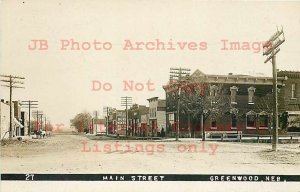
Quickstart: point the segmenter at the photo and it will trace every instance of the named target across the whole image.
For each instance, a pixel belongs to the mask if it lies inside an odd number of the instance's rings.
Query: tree
[[[180,83],[177,83],[177,86],[180,86],[180,92],[179,96],[180,102],[180,114],[185,114],[192,115],[193,118],[200,118],[201,127],[202,131],[202,139],[205,140],[204,122],[210,115],[212,118],[216,118],[224,113],[229,111],[231,107],[228,95],[227,96],[225,92],[222,84],[209,84],[201,79],[190,78],[185,81],[181,81]]]
[[[272,120],[273,106],[273,97],[272,93],[268,93],[268,94],[262,96],[258,99],[257,100],[257,109],[261,111],[264,111],[268,113],[270,118],[269,119],[269,130],[271,130],[272,124]],[[279,119],[279,123],[281,128],[286,131],[287,128],[289,123],[288,120],[288,113],[286,112],[282,112]]]
[[[191,111],[194,117],[199,117],[200,115],[204,115],[204,120],[208,118],[210,116],[217,116],[229,110],[228,98],[223,92],[222,85],[214,85],[216,90],[215,91],[217,92],[213,93],[208,89],[204,92],[202,91],[197,87],[193,90],[184,93],[182,97],[182,102],[183,100],[182,106],[183,110],[187,110]]]
[[[92,119],[92,117],[90,113],[86,112],[82,112],[82,113],[77,114],[74,118],[70,120],[71,126],[74,126],[78,131],[79,132],[85,132],[83,131],[87,132],[87,131],[91,125]]]
[[[47,123],[45,129],[47,131],[53,131],[53,125],[51,123]]]
[[[267,113],[271,114],[273,111],[273,95],[270,93],[267,94],[262,96],[258,99],[257,99],[256,103],[258,110],[267,112]]]

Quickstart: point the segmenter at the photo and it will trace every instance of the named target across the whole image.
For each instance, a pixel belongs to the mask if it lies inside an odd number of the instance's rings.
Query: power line
[[[128,135],[128,106],[131,106],[132,104],[132,97],[124,96],[126,97],[121,97],[121,106],[125,106],[126,108],[126,138]]]
[[[22,84],[24,84],[24,82],[20,80],[24,80],[25,78],[26,77],[22,77],[10,75],[0,75],[1,78],[0,81],[6,83],[6,84],[0,86],[7,87],[9,87],[10,91],[10,118],[9,133],[9,137],[11,140],[12,136],[12,104],[12,89],[15,88],[26,88],[19,85]]]
[[[106,122],[106,135],[108,135],[108,125],[109,117],[109,113],[111,109],[111,107],[105,106],[107,107],[103,107],[103,113],[105,114]]]
[[[28,108],[29,112],[28,110],[29,116],[29,120],[28,133],[30,136],[31,132],[31,109],[36,108],[38,108],[37,105],[38,107],[38,103],[37,102],[39,101],[35,101],[30,100],[26,101],[22,101],[21,103],[21,107],[26,108]]]
[[[36,125],[36,130],[39,131],[39,117],[40,115],[42,119],[43,111],[36,110],[36,111],[31,112],[34,114],[32,115],[36,115],[36,122],[37,120]],[[42,128],[42,120],[41,122],[41,130]]]
[[[177,112],[177,119],[176,141],[180,140],[179,139],[179,135],[180,123],[179,117],[180,119],[180,99],[181,87],[181,83],[185,80],[190,76],[190,73],[191,69],[185,68],[170,68],[170,82],[173,83],[174,83],[174,80],[177,80],[177,82],[175,81],[177,83],[178,87],[178,95]]]

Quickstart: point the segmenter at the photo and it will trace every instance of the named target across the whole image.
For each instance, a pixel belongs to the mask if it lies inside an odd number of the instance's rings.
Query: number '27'
[[[25,174],[25,180],[27,181],[34,180],[34,174]]]

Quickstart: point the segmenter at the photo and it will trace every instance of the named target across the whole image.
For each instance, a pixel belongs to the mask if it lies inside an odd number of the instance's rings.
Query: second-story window
[[[215,104],[216,102],[216,98],[218,90],[218,87],[216,85],[212,85],[211,87],[210,85],[210,92],[211,100],[211,104]]]
[[[296,98],[296,85],[294,82],[291,86],[292,95],[291,96],[292,99]]]
[[[231,103],[233,104],[237,104],[236,97],[236,96],[238,89],[236,86],[232,86],[231,88],[230,86],[231,98]]]
[[[249,87],[248,90],[248,104],[254,104],[254,98],[255,88],[253,87]]]
[[[170,113],[172,114],[169,114],[169,121],[174,121],[174,113]]]
[[[213,97],[217,96],[218,87],[216,85],[212,85],[210,88],[210,96],[214,96]]]

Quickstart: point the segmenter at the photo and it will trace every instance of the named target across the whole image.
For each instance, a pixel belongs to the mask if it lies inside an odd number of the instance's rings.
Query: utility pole
[[[27,100],[29,101],[22,101],[21,105],[23,109],[24,108],[28,108],[29,109],[28,114],[29,112],[29,120],[28,131],[28,135],[31,135],[31,109],[35,108],[39,108],[36,106],[38,105],[37,101]]]
[[[92,127],[94,123],[95,125],[95,131],[97,136],[97,123],[98,111],[97,110],[95,111],[94,112],[95,117],[92,124]],[[93,126],[92,129],[93,131]]]
[[[47,119],[45,115],[44,119],[46,120],[44,121],[45,127],[45,131],[47,131],[46,128],[46,123]]]
[[[12,110],[12,89],[15,88],[26,88],[24,87],[19,86],[20,84],[24,84],[24,82],[20,80],[24,80],[25,78],[26,77],[22,77],[10,75],[0,75],[1,79],[0,81],[5,82],[6,84],[0,86],[9,87],[10,91],[10,118],[9,133],[9,137],[11,140],[12,136],[12,121],[13,117]]]
[[[36,130],[39,131],[39,116],[43,114],[43,112],[38,110],[34,111],[31,113],[34,115],[36,115]]]
[[[267,62],[272,59],[273,79],[273,128],[272,149],[273,151],[277,151],[278,139],[278,97],[277,78],[276,55],[280,50],[279,46],[284,42],[285,42],[285,39],[283,30],[282,28],[279,32],[277,28],[277,30],[272,36],[263,46],[264,50],[263,55],[267,55],[268,56],[264,63],[268,63]],[[281,34],[283,36],[281,40],[280,38]]]
[[[121,106],[125,106],[126,108],[126,138],[128,135],[128,106],[131,106],[132,104],[132,97],[124,96],[126,97],[121,97]]]
[[[190,73],[191,70],[186,68],[170,68],[170,82],[174,84],[174,80],[178,80],[176,81],[175,82],[178,87],[178,91],[177,112],[177,116],[176,120],[177,124],[176,129],[176,141],[180,140],[179,139],[180,129],[180,96],[182,84],[187,77],[189,77]]]
[[[180,129],[180,100],[181,86],[179,86],[178,95],[177,110],[177,124],[176,129],[177,127],[176,134],[176,141],[180,140],[179,139]]]
[[[43,114],[39,114],[40,116],[41,126],[41,130],[43,130]]]
[[[108,135],[108,128],[109,114],[111,108],[107,106],[105,107],[103,107],[103,113],[105,114],[106,122],[106,135]]]

